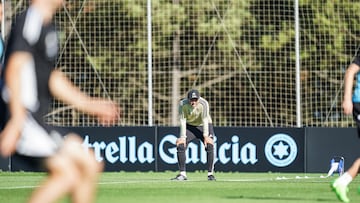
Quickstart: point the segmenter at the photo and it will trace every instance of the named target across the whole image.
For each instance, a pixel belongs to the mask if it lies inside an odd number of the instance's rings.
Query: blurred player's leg
[[[340,200],[344,202],[348,202],[350,201],[348,197],[347,198],[348,186],[357,175],[360,167],[360,158],[358,158],[346,172],[341,176],[334,181],[331,186],[339,199]]]
[[[73,136],[68,136],[66,139],[64,144],[59,153],[52,157],[47,162],[47,166],[49,170],[49,176],[42,185],[35,191],[30,199],[29,203],[42,202],[53,202],[57,200],[65,194],[69,193],[73,202],[88,202],[90,203],[94,201],[96,183],[99,173],[102,168],[100,164],[96,162],[93,155],[91,153],[87,153],[81,146],[81,138]]]
[[[71,138],[67,138],[67,141],[72,142],[72,144],[68,144],[68,147],[66,151],[73,161],[81,175],[79,176],[79,180],[74,188],[71,192],[72,202],[94,202],[94,198],[96,195],[96,191],[97,181],[101,171],[103,170],[103,165],[96,161],[94,157],[95,157],[92,151],[87,152],[83,149],[81,144],[82,140],[76,136],[72,136]]]
[[[340,201],[345,202],[350,202],[349,198],[347,196],[348,189],[347,185],[341,184],[339,182],[337,178],[337,180],[333,182],[331,186],[333,190],[336,194],[336,195]]]
[[[45,181],[33,192],[29,200],[29,203],[52,202],[54,202],[67,193],[71,190],[78,180],[78,178],[81,174],[77,173],[78,171],[74,165],[72,164],[71,160],[66,157],[61,156],[57,155],[47,160],[47,164],[49,171],[49,175]]]

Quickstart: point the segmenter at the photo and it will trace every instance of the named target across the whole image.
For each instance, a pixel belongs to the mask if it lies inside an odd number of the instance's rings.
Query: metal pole
[[[302,114],[301,109],[301,91],[300,86],[301,88],[300,82],[301,84],[300,77],[300,54],[299,33],[299,5],[298,0],[295,0],[295,39],[296,59],[296,115],[297,119],[296,124],[297,122],[297,127],[302,127],[301,118]]]
[[[173,61],[172,74],[173,72],[172,79],[172,105],[171,122],[172,126],[175,126],[179,124],[178,121],[178,114],[179,96],[180,88],[181,72],[179,67],[180,61],[180,29],[177,27],[174,32],[173,48],[172,51],[173,57]],[[173,0],[173,4],[175,5],[179,5],[179,0]]]
[[[173,69],[172,79],[173,77],[172,84],[172,113],[171,122],[172,126],[174,126],[178,125],[178,116],[179,94],[179,82],[181,78],[180,73],[180,71],[176,68]]]
[[[148,36],[147,34],[148,40],[148,125],[151,126],[153,125],[153,118],[152,111],[153,113],[152,105],[153,107],[152,100],[152,27],[151,20],[152,22],[151,15],[151,0],[147,0],[147,28]]]

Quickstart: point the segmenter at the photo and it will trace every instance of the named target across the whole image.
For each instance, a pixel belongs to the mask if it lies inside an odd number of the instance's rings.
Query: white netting
[[[298,126],[297,115],[301,116],[301,126],[348,126],[353,124],[351,117],[344,117],[341,111],[342,87],[344,71],[354,56],[359,46],[360,26],[358,11],[360,7],[360,3],[353,1],[309,1],[299,0],[300,72],[300,93],[296,88],[295,15],[295,1],[253,0],[151,0],[152,32],[152,114],[155,125],[177,125],[177,104],[190,88],[197,88],[209,102],[215,126]],[[148,125],[148,63],[147,0],[79,0],[68,1],[64,9],[57,14],[56,21],[61,35],[61,53],[59,57],[59,67],[80,87],[89,94],[113,99],[119,102],[123,110],[123,116],[118,125]],[[55,101],[50,113],[47,117],[49,123],[68,126],[88,126],[97,125],[95,120]],[[26,6],[27,1],[13,1],[5,12],[12,17]],[[297,113],[297,93],[301,94],[301,111]]]

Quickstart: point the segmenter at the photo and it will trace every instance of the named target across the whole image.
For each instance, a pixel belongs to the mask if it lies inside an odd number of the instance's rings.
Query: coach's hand
[[[207,144],[212,144],[213,146],[213,139],[209,136],[204,136],[204,145],[206,148]]]
[[[181,137],[177,139],[176,142],[176,146],[181,145],[179,144],[184,144],[184,147],[186,147],[186,137]]]

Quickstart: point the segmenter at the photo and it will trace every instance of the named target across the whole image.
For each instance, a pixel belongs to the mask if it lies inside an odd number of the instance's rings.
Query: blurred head
[[[199,97],[200,99],[200,94],[198,90],[193,90],[195,89],[191,90],[188,93],[187,98],[192,106],[196,106],[198,103]]]

